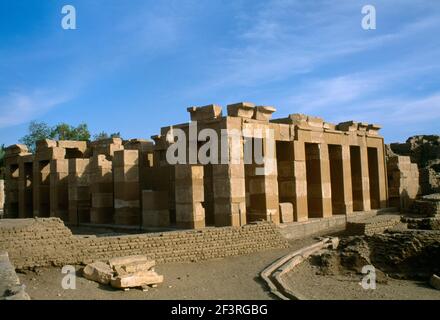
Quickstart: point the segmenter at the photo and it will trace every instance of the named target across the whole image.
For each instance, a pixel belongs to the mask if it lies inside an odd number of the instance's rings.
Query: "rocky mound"
[[[336,251],[329,251],[323,254],[313,257],[312,263],[318,266],[323,274],[328,274],[337,275],[347,273],[354,273],[361,274],[364,266],[369,265],[373,265],[376,269],[377,282],[386,281],[387,276],[394,278],[405,279],[415,279],[424,280],[428,279],[432,274],[440,272],[440,231],[430,231],[410,230],[408,231],[390,232],[382,234],[376,234],[369,236],[353,236],[341,239],[338,250]]]

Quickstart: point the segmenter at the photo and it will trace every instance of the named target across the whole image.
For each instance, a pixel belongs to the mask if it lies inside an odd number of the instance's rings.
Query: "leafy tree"
[[[52,128],[47,125],[46,123],[42,122],[32,121],[29,125],[28,131],[29,133],[19,140],[19,141],[27,146],[31,152],[35,151],[35,145],[36,141],[44,139],[53,139],[53,132]]]
[[[112,138],[121,138],[120,132],[113,133],[109,134],[103,131],[102,131],[99,133],[94,135],[94,140],[102,140]]]
[[[66,123],[61,123],[53,127],[48,126],[46,123],[42,122],[32,121],[29,126],[29,133],[19,140],[28,147],[31,152],[34,152],[36,143],[39,140],[46,139],[65,140],[69,140],[86,141],[90,139],[90,133],[87,124],[84,123],[80,124],[76,127],[74,127]]]
[[[72,126],[65,123],[61,123],[57,125],[52,129],[52,136],[57,140],[67,140],[86,141],[90,139],[90,133],[87,124],[83,123],[75,127]]]
[[[3,175],[4,165],[5,147],[4,144],[3,143],[0,147],[0,179]]]
[[[3,143],[0,148],[0,167],[3,167],[4,165],[5,148],[5,147]]]

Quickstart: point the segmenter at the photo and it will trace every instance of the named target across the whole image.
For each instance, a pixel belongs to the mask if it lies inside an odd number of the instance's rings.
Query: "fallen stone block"
[[[141,287],[147,285],[157,284],[163,282],[163,276],[158,274],[153,271],[142,271],[125,275],[121,275],[111,280],[111,286],[116,288],[125,289],[123,288]]]
[[[434,274],[431,277],[429,282],[432,287],[438,290],[440,290],[440,277]]]
[[[107,264],[103,262],[99,261],[95,262],[87,265],[83,270],[83,276],[87,279],[98,282],[102,284],[108,284],[112,278],[114,273],[112,268]]]
[[[150,260],[148,261],[137,261],[129,264],[123,265],[120,267],[127,273],[134,273],[142,271],[147,271],[152,269],[155,265],[155,261],[154,260]]]

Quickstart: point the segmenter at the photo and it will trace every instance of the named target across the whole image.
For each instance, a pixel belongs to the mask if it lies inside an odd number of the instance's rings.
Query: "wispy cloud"
[[[44,90],[36,89],[29,93],[17,92],[12,92],[0,98],[0,128],[3,128],[12,126],[27,122],[42,115],[57,106],[70,100],[72,98],[68,95],[60,95],[50,90]]]

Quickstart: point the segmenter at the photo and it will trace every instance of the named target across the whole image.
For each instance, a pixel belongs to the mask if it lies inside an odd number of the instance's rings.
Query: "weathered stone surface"
[[[245,102],[241,102],[239,103],[231,104],[227,106],[228,117],[229,116],[233,117],[250,118],[248,119],[253,118],[255,105],[253,103]]]
[[[137,261],[126,264],[124,264],[120,266],[125,272],[126,273],[134,273],[142,271],[146,271],[150,270],[156,265],[154,260],[149,260],[151,261]]]
[[[152,266],[154,266],[155,262],[151,260],[151,259],[144,255],[132,255],[134,256],[129,256],[117,257],[109,259],[108,262],[111,268],[116,267],[120,267],[131,264],[138,263],[152,263]]]
[[[212,104],[213,105],[209,105],[200,107],[191,107],[187,109],[191,116],[191,121],[196,121],[211,120],[216,119],[222,117],[222,107],[218,105]]]
[[[281,203],[279,204],[280,210],[281,223],[288,223],[293,222],[293,207],[292,203],[287,203]]]
[[[119,288],[124,288],[141,287],[145,285],[158,284],[163,282],[163,276],[158,274],[153,271],[139,271],[139,272],[123,275],[117,276],[116,278],[112,279],[110,283],[111,283],[112,287]]]
[[[112,268],[107,264],[103,262],[99,261],[89,264],[83,269],[83,273],[84,277],[90,280],[98,282],[104,284],[108,284],[112,278],[114,273]]]

